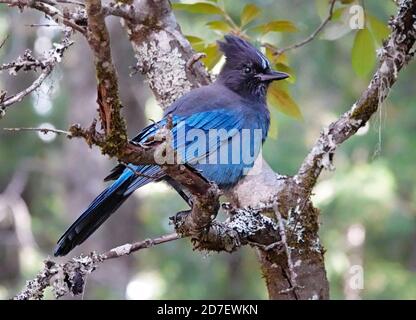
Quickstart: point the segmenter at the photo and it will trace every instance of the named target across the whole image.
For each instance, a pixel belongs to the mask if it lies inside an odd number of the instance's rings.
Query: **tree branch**
[[[232,194],[235,204],[242,206],[252,205],[269,198],[272,194],[276,196],[280,212],[285,221],[286,233],[289,245],[292,249],[290,253],[293,267],[289,265],[288,254],[273,250],[267,251],[259,249],[259,257],[269,294],[270,299],[329,299],[328,281],[326,275],[323,257],[323,250],[318,236],[319,224],[319,211],[314,208],[310,200],[310,195],[319,175],[324,167],[330,168],[336,147],[357,131],[359,127],[364,125],[377,109],[380,102],[386,98],[390,88],[397,79],[398,72],[413,56],[412,47],[415,41],[415,31],[414,27],[416,18],[415,6],[416,1],[406,0],[400,2],[400,7],[397,16],[390,22],[392,33],[379,54],[380,65],[369,87],[350,111],[345,114],[327,129],[323,130],[320,138],[304,161],[297,175],[293,177],[282,177],[275,174],[263,161],[260,174],[247,176],[233,190]],[[291,268],[297,275],[296,280],[301,289],[293,291],[290,279]]]
[[[48,259],[44,260],[44,268],[33,280],[27,281],[25,288],[19,294],[14,297],[14,300],[38,300],[43,299],[45,288],[52,287],[55,297],[58,298],[71,293],[75,295],[82,293],[84,289],[85,277],[96,269],[99,264],[107,260],[116,258],[147,248],[164,243],[180,239],[180,237],[175,233],[159,237],[117,247],[110,250],[104,253],[100,254],[93,252],[86,256],[81,255],[70,260],[64,263],[60,264]]]
[[[133,21],[137,23],[141,23],[139,13],[136,14],[136,11],[134,10],[134,6],[126,3],[118,2],[114,3],[110,2],[107,6],[103,6],[103,12],[106,16],[109,15],[116,16],[124,19],[127,20]]]
[[[153,164],[161,164],[156,161],[155,156],[160,154],[159,150],[167,150],[170,146],[169,140],[170,128],[161,128],[158,133],[159,137],[153,148],[146,147],[128,142],[125,124],[120,112],[122,106],[119,100],[118,91],[118,81],[116,71],[112,61],[109,35],[104,21],[105,13],[99,0],[88,0],[85,5],[88,18],[88,41],[94,53],[98,85],[98,101],[101,126],[104,133],[95,132],[95,122],[88,131],[74,125],[70,130],[72,137],[84,137],[89,143],[99,145],[103,153],[117,157],[119,161],[134,164],[143,164],[147,162]],[[205,228],[216,215],[219,208],[219,192],[217,187],[211,184],[195,170],[188,166],[179,164],[162,164],[161,167],[164,172],[192,193],[193,209],[188,221],[190,225],[189,229],[196,233]],[[163,90],[168,90],[162,95],[167,98],[167,92],[171,95],[169,101],[176,98],[184,93],[182,85],[179,89],[183,91],[174,92],[173,88],[177,82],[173,77]],[[169,2],[162,1],[146,1],[145,5],[158,4],[158,11],[164,18],[167,13],[164,9],[168,8],[171,15]],[[138,22],[129,21],[128,25],[137,32]],[[166,24],[166,28],[172,28],[172,21],[166,22],[162,20],[159,24]],[[185,64],[180,63],[181,68],[178,72],[186,72]],[[172,72],[174,70],[164,70],[156,75],[160,77],[168,71]],[[164,44],[159,42],[159,46],[170,45],[171,41]],[[148,14],[155,14],[155,11],[144,11]],[[165,57],[173,55],[170,49]],[[185,73],[183,81],[188,81]],[[182,35],[176,31],[177,37]],[[166,37],[168,31],[164,31]],[[198,63],[194,61],[193,66]],[[162,51],[158,49],[158,54]],[[153,56],[152,60],[157,60]]]
[[[57,298],[70,294],[77,295],[83,292],[87,275],[96,270],[99,265],[107,260],[121,257],[140,250],[194,235],[193,230],[187,228],[183,221],[176,220],[175,225],[179,232],[120,246],[101,254],[93,252],[86,256],[82,255],[60,264],[48,259],[44,261],[44,268],[33,280],[27,281],[25,288],[13,298],[19,300],[42,299],[46,288],[51,287]],[[216,223],[194,243],[196,248],[200,250],[210,250],[232,252],[244,245],[260,246],[264,247],[273,246],[280,240],[276,231],[278,227],[271,219],[260,214],[263,209],[240,209],[233,212],[229,219],[223,223]]]
[[[47,66],[43,72],[41,74],[30,86],[16,94],[8,97],[5,97],[0,103],[0,107],[4,112],[7,107],[8,107],[18,102],[21,102],[23,98],[37,89],[38,89],[43,82],[49,75],[51,73],[53,69],[53,65],[52,64],[48,66]]]
[[[190,68],[186,68],[187,63],[195,58],[195,54],[189,42],[181,32],[172,11],[169,0],[142,0],[137,2],[129,2],[134,8],[137,17],[133,21],[125,20],[121,22],[125,27],[137,59],[137,69],[143,73],[147,79],[151,90],[152,90],[160,106],[164,109],[171,104],[178,98],[190,90],[199,86],[209,84],[211,80],[209,75],[200,61],[189,63]]]
[[[0,65],[0,70],[9,69],[10,74],[14,75],[21,70],[27,71],[31,70],[36,71],[39,67],[42,71],[40,75],[30,86],[18,93],[11,96],[7,97],[5,91],[0,98],[0,115],[4,116],[5,109],[18,102],[21,102],[23,98],[39,88],[46,78],[50,75],[57,63],[60,62],[64,53],[73,43],[69,38],[69,34],[65,34],[64,38],[61,43],[55,44],[55,48],[52,49],[45,53],[45,58],[41,60],[36,59],[32,56],[30,51],[26,51],[23,57],[19,57],[16,61],[6,64]]]
[[[321,132],[321,136],[303,162],[295,178],[297,182],[305,188],[305,190],[310,190],[315,184],[323,168],[327,169],[331,167],[334,153],[337,147],[348,138],[355,134],[360,127],[364,126],[369,119],[378,109],[381,104],[387,97],[391,88],[397,80],[399,72],[414,57],[414,52],[411,51],[416,39],[416,30],[414,27],[416,19],[416,1],[407,0],[402,2],[397,16],[389,22],[392,32],[388,40],[379,52],[379,66],[374,75],[368,87],[348,112],[347,112]]]
[[[269,48],[273,50],[273,55],[278,56],[286,52],[291,50],[296,49],[307,44],[315,39],[317,35],[321,32],[332,19],[336,0],[332,0],[329,4],[329,11],[327,16],[318,27],[314,32],[305,39],[299,42],[284,48],[276,50],[274,47],[268,46]]]
[[[88,18],[88,30],[87,39],[94,55],[94,61],[96,69],[97,80],[98,84],[97,89],[98,95],[97,102],[99,106],[99,114],[102,128],[105,134],[105,140],[106,144],[101,152],[106,153],[106,147],[111,146],[116,148],[119,146],[125,146],[127,142],[126,125],[121,113],[122,106],[119,97],[118,80],[116,71],[112,60],[109,34],[104,20],[105,16],[102,9],[100,0],[86,0],[86,10]]]
[[[0,0],[0,3],[6,4],[10,7],[18,7],[22,12],[24,8],[31,8],[41,12],[54,21],[62,24],[85,35],[85,28],[72,21],[77,21],[77,12],[72,13],[70,17],[66,16],[62,11],[54,5],[58,2],[52,1],[28,0]]]
[[[50,133],[63,134],[70,138],[71,137],[72,137],[71,133],[68,131],[61,130],[57,129],[45,128],[41,127],[37,128],[29,127],[18,127],[16,128],[3,128],[3,130],[8,131],[14,132],[27,131],[39,132],[45,134]]]

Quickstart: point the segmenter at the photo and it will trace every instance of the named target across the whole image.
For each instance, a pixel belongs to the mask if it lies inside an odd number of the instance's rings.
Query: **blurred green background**
[[[336,170],[322,175],[313,195],[315,205],[321,209],[321,239],[326,251],[325,257],[332,298],[393,299],[416,299],[416,186],[415,181],[416,135],[415,63],[402,72],[388,100],[368,125],[338,149],[335,158]],[[91,56],[84,39],[76,35],[76,43],[65,56],[63,62],[42,87],[20,104],[9,109],[4,119],[0,119],[0,299],[10,298],[41,269],[43,259],[52,253],[56,241],[74,219],[105,186],[102,179],[115,163],[102,155],[97,148],[89,149],[83,141],[69,140],[60,136],[4,132],[1,128],[49,125],[63,130],[76,121],[87,127],[95,113],[96,86]],[[188,239],[183,239],[105,263],[88,278],[84,296],[73,299],[147,299],[172,298],[179,299],[268,298],[254,251],[245,247],[235,254],[194,252]],[[274,169],[282,174],[294,174],[322,128],[349,108],[368,84],[369,77],[357,77],[351,66],[351,52],[355,30],[336,41],[317,39],[308,45],[288,54],[289,64],[296,74],[296,82],[290,86],[290,93],[301,109],[303,120],[298,121],[274,110],[278,122],[278,138],[268,138],[263,155]],[[186,206],[178,195],[163,184],[154,184],[137,191],[119,211],[73,255],[92,250],[102,251],[124,243],[161,235],[172,230],[167,218]],[[118,70],[124,111],[131,136],[152,119],[159,119],[161,112],[140,75],[128,76],[135,61],[132,51],[118,20],[110,18],[108,23],[111,34],[114,59]],[[1,63],[9,62],[29,48],[39,55],[60,37],[59,28],[27,26],[33,23],[45,23],[41,14],[26,9],[24,13],[0,5],[0,40],[11,35],[0,51]],[[309,35],[321,21],[313,0],[282,0],[226,1],[225,5],[231,16],[237,20],[245,3],[256,3],[263,11],[262,20],[289,19],[299,28],[298,33],[271,34],[269,41],[279,45],[290,44]],[[219,38],[218,34],[206,27],[207,17],[179,11],[177,17],[184,33],[212,41]],[[5,72],[0,75],[0,88],[13,93],[29,85],[36,75],[22,73],[15,77]],[[369,12],[385,23],[395,12],[393,1],[366,0],[364,4]],[[364,273],[364,289],[351,292],[348,284],[352,266],[361,266]]]

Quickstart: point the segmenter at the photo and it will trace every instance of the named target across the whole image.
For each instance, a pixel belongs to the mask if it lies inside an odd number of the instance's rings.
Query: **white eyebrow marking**
[[[261,61],[263,69],[271,68],[270,67],[270,66],[269,62],[265,56],[260,52],[257,52],[257,54],[259,57]]]

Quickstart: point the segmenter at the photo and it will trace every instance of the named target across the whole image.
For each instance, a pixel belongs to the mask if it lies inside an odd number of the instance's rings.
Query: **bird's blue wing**
[[[209,156],[218,152],[221,146],[228,143],[233,136],[239,132],[243,125],[243,117],[241,113],[235,112],[228,109],[217,109],[193,114],[185,118],[178,117],[176,124],[172,131],[174,143],[173,147],[176,151],[181,161],[191,164],[199,162],[207,161]]]
[[[214,110],[193,114],[184,120],[182,126],[186,126],[187,130],[180,130],[180,124],[177,125],[177,133],[186,134],[186,139],[180,137],[175,148],[178,154],[188,163],[200,171],[205,178],[216,183],[223,189],[228,188],[236,184],[241,177],[252,168],[254,161],[259,153],[267,131],[266,127],[263,128],[259,120],[256,115],[249,115],[245,114],[238,109],[227,108]],[[197,129],[195,135],[190,131]],[[189,139],[194,136],[195,140]]]
[[[227,158],[225,164],[218,163],[219,166],[214,166],[210,162],[214,161],[221,162],[219,151],[221,147],[225,147],[229,152],[233,152],[230,148],[232,139],[244,125],[244,117],[242,113],[226,108],[228,109],[218,109],[201,112],[185,116],[172,115],[172,121],[173,127],[171,131],[173,139],[173,148],[182,162],[190,164],[201,171],[204,176],[209,180],[220,181],[222,175],[231,175],[232,182],[241,174],[242,166],[240,162],[234,165],[230,164],[232,158]],[[138,188],[152,181],[157,180],[162,178],[164,174],[159,166],[149,165],[130,165],[129,168],[118,167],[118,172],[113,172],[109,177],[113,177],[118,179],[114,182],[114,187],[116,187],[130,178],[131,182],[125,194],[129,194]],[[169,119],[165,118],[160,121],[145,128],[138,136],[133,139],[137,142],[144,142],[151,137],[155,135],[158,130],[167,124]]]

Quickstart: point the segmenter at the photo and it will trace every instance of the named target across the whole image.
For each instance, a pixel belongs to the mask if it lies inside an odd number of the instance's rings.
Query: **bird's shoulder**
[[[169,107],[165,110],[165,115],[172,114],[172,115],[185,116],[196,113],[219,109],[238,109],[244,105],[244,99],[233,91],[222,85],[214,83],[213,84],[194,89],[184,95],[177,100]]]

